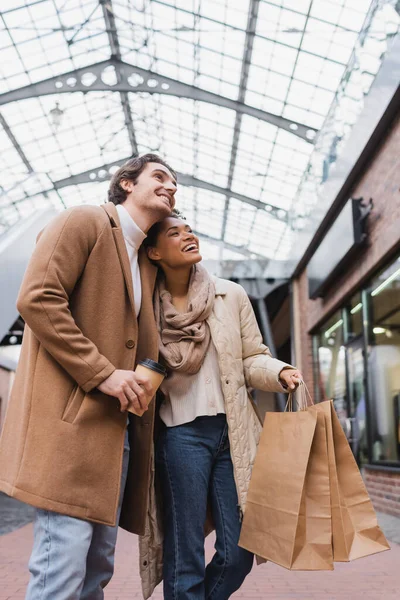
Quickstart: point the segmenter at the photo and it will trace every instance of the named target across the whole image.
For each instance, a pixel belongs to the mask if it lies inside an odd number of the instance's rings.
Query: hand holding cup
[[[150,384],[145,389],[145,396],[144,400],[146,404],[139,407],[133,403],[126,409],[130,412],[139,416],[142,416],[147,409],[150,402],[166,375],[166,370],[164,366],[157,362],[151,359],[145,359],[139,362],[134,372],[138,379],[140,378]]]

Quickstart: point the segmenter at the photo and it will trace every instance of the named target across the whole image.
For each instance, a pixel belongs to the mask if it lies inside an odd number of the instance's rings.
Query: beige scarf
[[[188,297],[188,309],[186,313],[179,313],[173,305],[171,294],[165,289],[165,280],[162,276],[158,282],[155,292],[154,303],[155,317],[159,332],[159,347],[160,353],[169,368],[173,370],[194,374],[198,372],[202,364],[210,342],[211,334],[206,320],[211,313],[215,297],[215,285],[205,268],[200,265],[194,265],[190,279]]]

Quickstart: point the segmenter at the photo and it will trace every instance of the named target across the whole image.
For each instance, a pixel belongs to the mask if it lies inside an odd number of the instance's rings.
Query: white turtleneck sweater
[[[142,297],[142,292],[139,265],[138,264],[138,251],[142,243],[146,237],[146,235],[136,224],[123,205],[119,204],[116,207],[118,213],[130,263],[132,276],[135,308],[136,315],[138,318],[140,310]]]

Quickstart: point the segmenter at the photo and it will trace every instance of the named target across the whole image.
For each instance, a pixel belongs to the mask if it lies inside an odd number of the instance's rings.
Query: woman
[[[225,600],[239,588],[252,566],[253,555],[238,546],[241,521],[261,427],[246,387],[251,387],[274,392],[295,389],[301,380],[299,371],[273,358],[263,343],[250,302],[243,288],[232,282],[210,276],[200,264],[199,241],[187,223],[176,214],[155,225],[149,232],[146,242],[148,256],[160,269],[155,295],[155,313],[160,335],[160,360],[166,364],[170,374],[161,386],[164,397],[159,413],[164,426],[157,442],[156,463],[162,501],[163,551],[155,499],[151,495],[149,520],[146,534],[141,540],[141,572],[145,597],[149,597],[161,577],[160,569],[163,558],[164,600]],[[216,531],[215,555],[206,568],[204,561],[204,532],[208,504]]]

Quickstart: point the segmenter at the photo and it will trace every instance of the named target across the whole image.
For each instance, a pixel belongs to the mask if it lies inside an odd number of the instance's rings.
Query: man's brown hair
[[[145,168],[148,163],[156,163],[161,164],[167,168],[176,179],[176,174],[172,168],[162,159],[157,155],[150,153],[135,157],[129,160],[116,171],[111,180],[108,192],[108,200],[116,205],[120,204],[126,200],[128,193],[121,185],[121,180],[125,179],[131,181],[135,184],[138,178]]]

